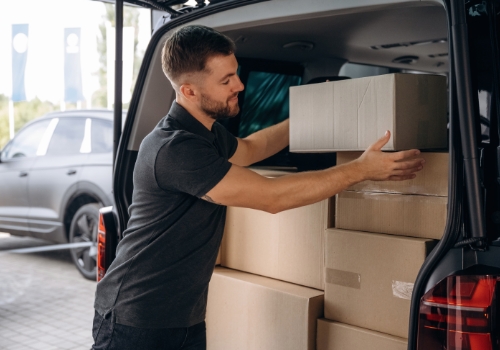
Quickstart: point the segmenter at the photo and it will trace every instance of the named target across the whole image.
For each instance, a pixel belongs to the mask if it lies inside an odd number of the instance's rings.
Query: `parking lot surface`
[[[93,305],[96,283],[83,278],[76,269],[67,250],[22,254],[6,253],[8,250],[22,248],[42,246],[52,244],[44,241],[30,238],[15,237],[0,233],[0,350],[23,350],[40,349],[44,350],[61,349],[91,349],[92,342],[91,330],[94,311]]]

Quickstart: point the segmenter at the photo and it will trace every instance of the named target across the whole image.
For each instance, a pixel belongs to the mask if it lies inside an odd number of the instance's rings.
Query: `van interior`
[[[240,95],[240,114],[233,119],[221,122],[235,135],[242,137],[288,118],[289,106],[288,87],[297,85],[399,72],[413,73],[448,74],[448,40],[446,12],[441,3],[430,1],[410,1],[402,3],[335,9],[335,2],[331,2],[332,10],[279,17],[277,13],[273,20],[256,21],[257,15],[251,11],[256,5],[252,5],[202,18],[191,23],[206,25],[215,28],[234,40],[237,47],[236,56],[240,65],[239,75],[246,88]],[[155,47],[147,50],[154,50],[142,88],[138,86],[140,97],[136,109],[127,149],[136,155],[142,140],[168,112],[175,94],[161,67],[161,48],[171,31],[164,34]],[[324,168],[335,165],[335,154],[291,154],[286,149],[275,156],[256,165],[299,171]],[[232,16],[231,11],[235,11],[233,23],[221,23],[220,18]],[[131,189],[132,178],[130,173],[126,188]],[[127,197],[131,198],[131,190],[127,191]]]

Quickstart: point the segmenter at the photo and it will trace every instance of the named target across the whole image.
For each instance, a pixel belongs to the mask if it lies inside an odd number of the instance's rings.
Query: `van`
[[[499,308],[498,304],[500,268],[500,149],[499,145],[500,119],[500,89],[499,26],[500,3],[496,0],[474,1],[449,0],[435,1],[361,0],[357,1],[285,0],[218,0],[206,5],[201,1],[193,8],[172,9],[167,1],[138,1],[129,2],[168,11],[156,29],[146,52],[136,84],[117,152],[113,182],[115,207],[101,210],[98,243],[98,277],[102,277],[112,260],[116,243],[127,224],[132,192],[132,174],[141,141],[168,112],[176,94],[161,69],[161,50],[166,38],[178,27],[189,24],[200,24],[212,27],[233,39],[237,47],[236,56],[240,65],[239,74],[246,88],[240,101],[240,115],[224,123],[230,132],[240,137],[288,118],[289,87],[303,84],[394,73],[435,74],[447,76],[448,132],[448,201],[445,227],[440,240],[424,261],[413,285],[407,338],[409,350],[468,349],[499,349]],[[254,166],[290,171],[321,169],[335,164],[335,153],[294,154],[285,149],[274,157]],[[269,99],[258,98],[263,91]]]

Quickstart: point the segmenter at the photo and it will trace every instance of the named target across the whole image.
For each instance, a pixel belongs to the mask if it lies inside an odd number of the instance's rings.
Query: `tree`
[[[0,149],[2,149],[9,140],[9,131],[8,110],[8,97],[4,95],[0,95]]]
[[[59,110],[59,107],[47,101],[42,101],[37,98],[28,101],[18,102],[14,103],[15,113],[14,112],[15,120],[15,125],[14,129],[16,133],[27,123],[50,112]],[[1,150],[10,139],[8,108],[9,99],[7,96],[0,94],[0,148]]]
[[[100,69],[95,73],[98,76],[100,87],[92,96],[92,105],[96,107],[107,108],[107,84],[115,84],[107,81],[107,58],[106,35],[106,26],[115,26],[115,5],[105,3],[105,14],[99,27],[100,34],[97,39],[97,48],[99,55]],[[15,130],[16,132],[28,122],[49,112],[59,110],[60,106],[47,101],[42,101],[37,98],[30,101],[20,102],[15,102]],[[124,6],[124,26],[129,27],[134,27],[134,53],[133,84],[135,84],[144,53],[138,50],[139,18],[140,13],[138,8],[128,6]],[[8,105],[10,100],[7,96],[0,94],[0,148],[1,150],[10,139],[9,130]],[[67,104],[67,108],[76,108],[75,104]],[[129,102],[123,104],[123,108],[128,108]]]
[[[108,26],[115,27],[115,5],[106,3],[105,6],[106,12],[99,27],[100,36],[97,39],[97,48],[99,55],[99,59],[100,67],[97,73],[98,75],[100,87],[92,96],[92,105],[107,108],[107,84],[114,84],[114,82],[107,82],[107,38],[106,29]],[[124,6],[124,20],[123,18],[124,27],[134,27],[134,63],[132,84],[135,85],[135,84],[144,53],[138,51],[139,17],[139,9],[128,6]],[[127,108],[129,104],[128,102],[123,104],[123,108]]]

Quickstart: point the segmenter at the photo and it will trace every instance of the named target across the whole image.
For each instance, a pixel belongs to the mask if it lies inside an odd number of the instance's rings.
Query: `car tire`
[[[100,205],[92,202],[91,204],[87,204],[79,208],[73,217],[70,226],[69,239],[70,243],[92,242],[91,247],[75,248],[69,250],[73,261],[79,272],[87,279],[95,281],[97,274],[96,270],[97,250],[97,236],[99,220],[99,211]]]

